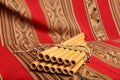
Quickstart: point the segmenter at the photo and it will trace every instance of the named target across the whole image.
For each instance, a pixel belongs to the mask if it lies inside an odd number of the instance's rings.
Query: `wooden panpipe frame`
[[[54,73],[60,73],[72,75],[86,62],[88,58],[87,53],[89,50],[86,44],[84,39],[85,39],[84,33],[80,33],[80,34],[64,42],[59,45],[53,46],[55,47],[51,47],[51,48],[41,52],[41,51],[38,50],[37,60],[33,62],[30,66],[31,69],[33,70],[37,69],[38,71],[42,71]],[[70,46],[73,45],[75,46]]]

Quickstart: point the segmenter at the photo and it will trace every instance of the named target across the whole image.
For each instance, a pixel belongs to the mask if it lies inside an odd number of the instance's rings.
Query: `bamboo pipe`
[[[39,60],[43,60],[45,58],[43,58],[45,54],[49,54],[50,52],[55,51],[59,48],[57,47],[53,47],[51,48],[46,50],[42,52],[41,53],[38,49],[38,53],[39,53],[37,57],[38,57]]]
[[[55,56],[54,55],[52,56],[51,61],[54,63],[56,62],[56,59],[59,55],[61,55],[61,53],[59,53],[58,55]],[[81,40],[79,41],[79,39],[81,39],[81,38],[79,38],[76,40],[73,41],[72,44],[77,44],[78,42],[81,42]],[[84,42],[84,40],[82,39],[82,42]],[[49,55],[46,56],[46,57],[49,57]],[[61,59],[61,63],[62,63],[62,59]],[[84,39],[84,36],[83,36]],[[58,63],[60,62],[60,61]],[[71,44],[71,43],[70,43]],[[63,54],[63,53],[62,53]]]
[[[64,64],[67,65],[71,64],[71,61],[75,58],[80,55],[80,52],[78,51],[74,51],[76,52],[72,54],[68,57],[66,57],[68,58],[64,60]]]
[[[69,74],[68,70],[64,69],[63,72],[65,74]]]
[[[65,54],[64,54],[57,59],[57,62],[61,64],[62,64],[64,60],[72,54],[74,54],[75,51],[73,50],[69,50],[69,52]]]
[[[78,63],[84,56],[85,58],[86,53],[85,52],[81,52],[81,54],[77,56],[77,57],[72,60],[71,61],[71,65],[74,65]]]
[[[83,36],[79,38],[77,39],[76,39],[70,43],[68,44],[70,45],[74,45],[78,43],[79,42],[84,42],[84,36]]]
[[[61,65],[57,67],[56,72],[58,73],[62,73],[64,68],[65,68],[65,65]]]
[[[45,61],[50,61],[52,56],[58,54],[58,53],[63,51],[65,49],[63,48],[59,48],[58,50],[51,53],[45,55],[44,58]]]
[[[53,73],[57,72],[57,69],[59,65],[57,64],[55,64],[50,67],[50,72]]]
[[[85,61],[84,58],[83,59],[79,61],[79,63],[75,65],[67,66],[63,69],[63,73],[67,74],[72,75],[82,66],[80,65],[83,65],[84,61]],[[73,68],[78,68],[77,69],[77,70],[75,69],[75,72]]]
[[[43,66],[42,65],[38,65],[37,68],[38,71],[43,71]]]
[[[57,59],[64,54],[70,51],[68,50],[70,49],[64,49],[64,51],[63,51],[58,54],[51,57],[51,61],[55,63],[56,62],[57,62]],[[61,64],[60,62],[57,63]],[[61,62],[62,62],[62,61],[61,60]]]
[[[81,59],[83,60],[79,60],[81,61],[73,67],[73,68],[68,71],[69,73],[69,75],[73,75],[84,63],[87,59]]]
[[[46,62],[43,62],[39,63],[39,65],[37,67],[38,70],[41,71],[45,68],[43,67],[48,63]]]
[[[67,44],[67,43],[71,45],[74,44],[75,44],[74,41],[77,42],[76,40],[80,40],[81,41],[81,38],[83,40],[84,39],[84,33],[82,33],[66,41],[65,41],[65,43],[62,43],[62,44]],[[53,47],[51,48],[42,52],[38,51],[38,53],[42,53],[42,54],[39,54],[39,56],[38,57],[39,59],[43,59],[43,55],[46,54],[50,53],[52,51],[56,50],[58,47]],[[72,41],[72,44],[71,44],[71,41]],[[68,42],[66,43],[66,42]]]
[[[81,33],[68,40],[62,43],[63,44],[68,44],[81,37],[84,36],[84,33]]]
[[[50,71],[50,67],[54,64],[50,63],[47,63],[43,68],[43,69],[45,72],[49,72]]]
[[[44,55],[49,53],[57,49],[57,47],[53,47],[40,53],[38,50],[39,55],[38,53],[38,59],[41,60],[43,59]],[[76,35],[79,37],[74,36],[76,37],[71,38],[70,40],[73,40],[72,43],[72,44],[71,43],[68,44],[72,45],[73,44],[77,44],[79,41],[80,40],[81,42],[81,39],[84,40],[84,33],[80,33],[82,34]],[[65,42],[69,42],[70,41],[68,40]],[[47,56],[46,56],[46,57],[50,58]],[[64,42],[64,44],[65,44],[65,43]]]
[[[56,71],[57,70],[53,67],[50,67],[50,71],[51,73],[55,73]]]
[[[39,64],[39,61],[35,61],[30,64],[30,68],[33,70],[35,70]]]
[[[78,40],[76,44],[72,44],[75,45],[81,45],[85,43],[85,41],[83,40],[79,40],[79,42]]]

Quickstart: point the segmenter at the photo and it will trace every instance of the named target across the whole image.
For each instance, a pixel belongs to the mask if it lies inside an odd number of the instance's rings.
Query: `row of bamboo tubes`
[[[33,62],[30,67],[31,67],[32,71],[33,70],[37,69],[38,71],[42,71],[54,73],[59,73],[60,75],[60,73],[72,75],[84,64],[87,59],[86,57],[82,58],[76,65],[72,65],[68,66],[64,65],[54,64],[50,62],[39,61],[39,60]]]
[[[72,75],[73,74],[79,69],[82,64],[84,64],[87,59],[86,56],[86,51],[87,50],[83,49],[81,51],[69,49],[66,48],[66,49],[62,47],[58,47],[57,46],[53,47],[47,50],[40,52],[38,49],[38,54],[37,56],[38,60],[33,62],[30,66],[31,68],[31,69],[35,70],[36,69],[40,71],[42,71],[54,73],[60,73]],[[64,45],[81,45],[87,47],[85,42],[84,39],[85,38],[84,33],[82,33],[62,43]]]

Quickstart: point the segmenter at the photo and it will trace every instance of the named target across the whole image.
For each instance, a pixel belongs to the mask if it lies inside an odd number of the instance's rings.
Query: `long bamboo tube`
[[[69,52],[65,54],[64,54],[57,59],[57,62],[60,64],[62,64],[64,60],[72,54],[76,53],[75,52],[74,50],[69,50]]]
[[[69,44],[70,45],[75,44],[77,43],[73,43],[78,41],[75,40],[80,40],[80,41],[84,39],[85,37],[84,38],[84,33],[82,33],[78,35],[62,43],[63,44]],[[42,52],[38,50],[39,55],[38,53],[38,59],[41,60],[42,60],[45,54],[47,54],[51,53],[51,52],[56,50],[57,49],[59,48],[57,47],[53,47],[49,49]]]
[[[71,64],[71,61],[75,58],[80,55],[80,52],[79,51],[75,51],[75,53],[70,55],[71,56],[67,57],[68,58],[64,60],[64,64],[67,65]]]
[[[83,40],[79,40],[79,42],[78,40],[76,44],[72,44],[75,45],[84,45],[85,43],[85,41]]]
[[[84,36],[80,38],[74,40],[73,42],[69,43],[69,45],[75,45],[81,42],[81,43],[84,42]]]
[[[46,61],[50,61],[50,60],[52,56],[57,54],[65,50],[63,49],[65,48],[59,48],[58,50],[48,54],[45,54],[44,59]],[[54,62],[54,61],[53,60],[53,62]]]
[[[50,54],[46,54],[43,52],[45,55],[44,59],[47,61],[50,61],[50,58],[51,54],[55,54],[53,52],[49,52],[47,51],[45,52]],[[72,41],[73,42],[69,44],[77,44],[75,43],[79,42],[79,40],[81,40],[85,41],[83,40],[84,36],[81,37],[76,40]],[[54,62],[56,62],[56,58],[54,56],[52,59],[52,62],[56,63]],[[59,50],[61,49],[60,47]],[[63,48],[62,47],[62,49],[63,49]]]
[[[82,34],[79,34],[68,40],[62,43],[63,44],[68,44],[81,37],[84,36],[84,33],[80,33]]]
[[[83,59],[81,60],[80,60],[78,64],[76,64],[73,68],[68,71],[69,75],[73,75],[84,63],[84,62],[87,60]]]
[[[70,49],[65,49],[65,50],[56,55],[55,55],[51,57],[51,61],[55,63],[56,62],[57,62],[57,59],[64,54],[65,54],[70,51],[68,50]],[[62,60],[61,62],[58,62],[60,65],[62,61],[63,62]]]
[[[42,52],[41,53],[38,49],[38,56],[37,56],[39,60],[43,60],[44,59],[44,55],[47,54],[48,54],[53,51],[55,51],[59,48],[57,47],[53,47],[51,48],[46,50]]]
[[[86,53],[85,52],[81,52],[80,55],[79,55],[72,60],[71,61],[71,65],[75,65],[77,63],[84,57],[85,57]]]
[[[33,70],[35,70],[39,64],[39,61],[34,61],[34,62],[30,64],[30,68]]]
[[[45,59],[46,59],[46,61],[49,61],[50,59],[48,54],[52,53],[52,51],[54,51],[58,49],[58,47],[53,47],[49,49],[42,52],[38,51],[39,54],[38,54],[38,59],[41,60],[44,58],[44,55],[46,55],[46,58]],[[77,35],[78,37],[75,37],[71,39],[66,42],[69,42],[70,41],[71,43],[69,43],[71,46],[72,44],[78,44],[78,41],[80,43],[81,41],[84,41],[84,33],[81,33],[81,34]],[[66,43],[63,43],[66,44]],[[72,42],[71,41],[72,40]],[[79,37],[79,38],[78,37]],[[55,59],[55,58],[54,59]]]

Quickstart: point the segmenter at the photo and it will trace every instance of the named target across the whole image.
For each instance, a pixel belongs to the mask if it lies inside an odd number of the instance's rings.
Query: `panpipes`
[[[54,73],[60,73],[72,75],[87,61],[87,57],[86,53],[88,49],[84,39],[85,39],[85,37],[84,33],[81,33],[76,36],[62,43],[61,42],[61,46],[57,46],[51,47],[51,48],[41,52],[41,51],[38,50],[37,60],[33,62],[30,66],[31,69],[33,70],[37,69],[38,71],[42,71]],[[64,45],[79,45],[82,47],[76,48],[75,46],[71,48],[72,47],[67,47]]]

